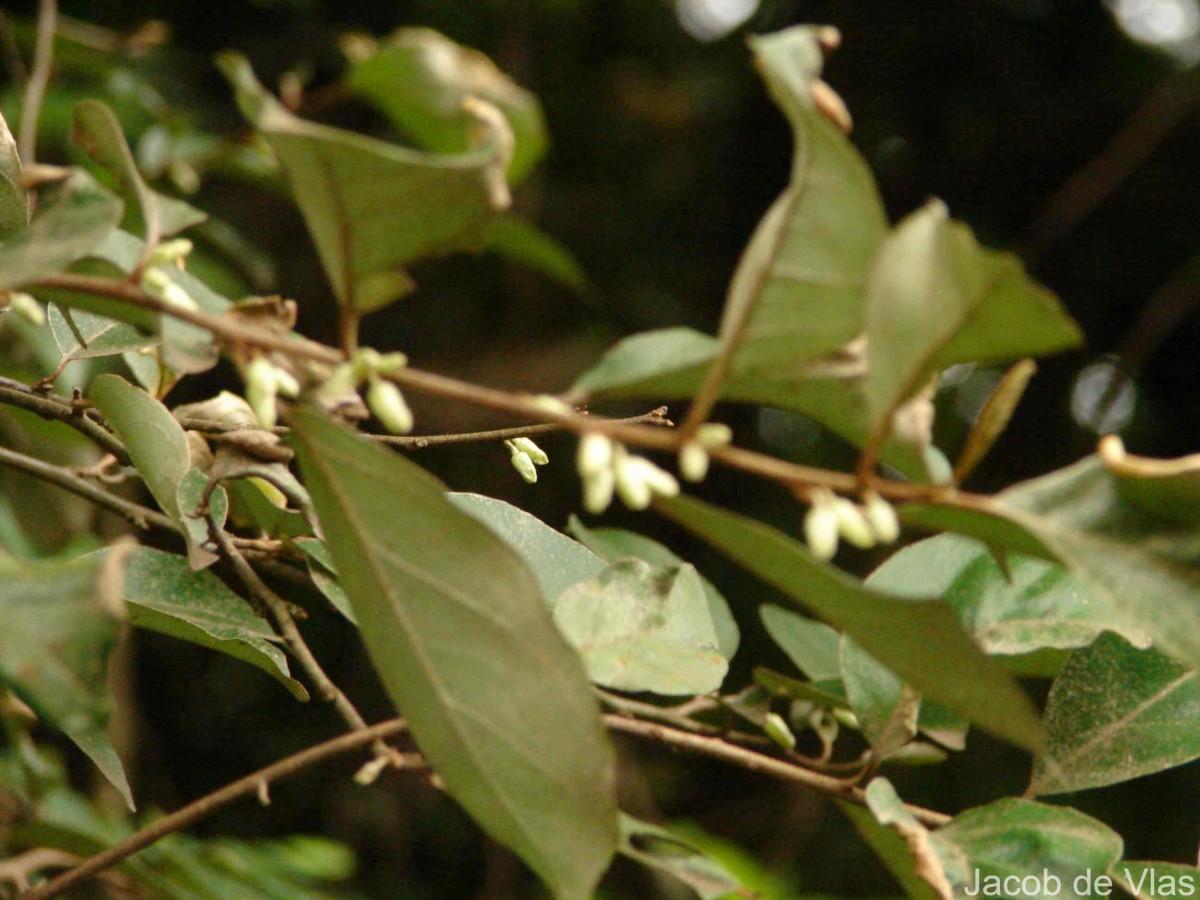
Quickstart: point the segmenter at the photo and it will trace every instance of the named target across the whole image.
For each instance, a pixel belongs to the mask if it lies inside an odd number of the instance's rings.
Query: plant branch
[[[564,431],[568,427],[559,423],[544,423],[473,432],[434,435],[406,436],[371,434],[365,436],[382,443],[406,449],[423,449],[427,447],[497,441]],[[673,423],[667,418],[667,407],[663,406],[642,415],[622,419],[608,420],[631,425],[650,425],[669,428]]]
[[[180,529],[171,518],[161,513],[115,495],[62,467],[4,448],[0,448],[0,465],[23,471],[45,481],[56,485],[117,513],[138,528],[157,527],[180,533]]]
[[[330,679],[312,653],[299,630],[288,603],[265,583],[233,543],[229,534],[215,521],[210,518],[210,529],[222,553],[232,564],[236,574],[254,600],[269,611],[281,636],[311,681],[318,697],[332,704],[351,729],[359,731],[367,727],[364,719],[348,698]]]
[[[675,748],[706,756],[801,785],[817,792],[865,806],[865,792],[856,785],[858,779],[839,779],[790,764],[779,759],[736,746],[719,739],[667,727],[661,724],[636,720],[606,713],[603,718],[606,725],[612,730],[659,742]],[[904,804],[917,820],[928,827],[935,828],[946,824],[952,818],[943,813],[911,805]]]
[[[568,407],[556,409],[545,402],[546,398],[482,386],[407,366],[387,377],[402,387],[525,418],[551,423],[574,432],[599,431],[617,440],[653,450],[676,453],[686,436],[681,430],[626,423],[621,420],[578,414]],[[67,289],[98,294],[168,315],[210,331],[214,336],[231,344],[276,350],[297,357],[335,365],[344,359],[340,351],[306,339],[281,335],[228,318],[217,317],[195,310],[174,306],[154,298],[127,281],[89,275],[61,274],[35,281],[35,286]],[[862,487],[856,475],[804,466],[736,447],[719,447],[708,450],[712,460],[788,486],[825,486],[841,493],[854,494]],[[869,485],[886,499],[904,501],[936,501],[945,505],[977,509],[988,508],[988,499],[941,485],[924,485],[872,478]]]
[[[30,892],[25,900],[45,900],[59,895],[91,878],[168,835],[182,830],[236,800],[246,796],[260,795],[264,786],[291,776],[315,764],[403,732],[408,728],[405,720],[397,718],[342,735],[294,754],[227,785],[152,823],[139,831]]]
[[[101,449],[117,458],[124,466],[131,463],[122,443],[110,432],[80,409],[76,408],[66,399],[36,391],[20,382],[0,376],[0,402],[32,412],[45,419],[59,421],[75,429],[98,445]]]
[[[29,168],[36,163],[36,139],[41,107],[51,74],[53,54],[53,44],[56,27],[57,11],[57,0],[40,0],[36,39],[32,70],[24,91],[21,119],[18,140],[18,152],[23,168]]]

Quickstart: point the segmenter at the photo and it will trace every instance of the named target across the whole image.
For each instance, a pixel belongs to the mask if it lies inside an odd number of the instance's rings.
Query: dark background
[[[67,161],[64,137],[73,101],[91,93],[116,104],[135,144],[151,126],[165,130],[203,178],[195,204],[228,222],[256,252],[248,261],[215,239],[202,244],[200,258],[229,294],[276,291],[300,301],[300,330],[328,341],[336,315],[318,262],[291,201],[215,156],[194,150],[197,141],[245,134],[210,54],[232,46],[247,52],[265,84],[300,71],[314,99],[334,84],[344,64],[336,42],[346,30],[382,35],[401,25],[428,25],[486,53],[543,101],[554,145],[537,173],[517,191],[516,207],[570,247],[595,288],[583,296],[488,254],[426,264],[415,272],[420,291],[365,322],[364,344],[409,352],[415,364],[493,385],[561,390],[618,336],[677,323],[713,331],[730,274],[759,216],[786,182],[791,136],[752,70],[742,35],[804,22],[835,23],[845,36],[826,73],[856,118],[853,140],[872,165],[893,219],[938,195],[989,244],[1019,251],[1085,327],[1087,350],[1045,362],[1010,429],[972,484],[990,491],[1078,459],[1094,446],[1097,425],[1120,428],[1131,452],[1172,456],[1197,450],[1200,269],[1200,82],[1193,47],[1137,44],[1100,0],[955,0],[919,3],[764,0],[746,25],[721,39],[701,41],[681,28],[675,5],[662,1],[395,2],[63,3],[66,14],[128,34],[153,18],[170,24],[171,41],[143,55],[113,57],[65,48],[46,109],[40,159]],[[450,804],[413,776],[387,776],[371,791],[349,782],[350,763],[329,766],[274,789],[272,807],[244,804],[203,824],[205,832],[251,836],[315,830],[345,840],[360,854],[359,889],[376,897],[521,896],[537,892],[531,880]],[[256,670],[151,634],[136,635],[138,757],[130,772],[144,807],[172,808],[337,729],[332,712],[296,705]],[[809,795],[745,773],[622,742],[624,806],[647,819],[688,819],[748,850],[798,895],[893,895],[899,891],[834,807]],[[1195,765],[1065,800],[1110,823],[1127,838],[1127,857],[1196,862],[1200,786]],[[577,504],[570,440],[545,440],[553,462],[535,487],[521,483],[498,448],[426,450],[420,458],[452,487],[503,496],[561,527]],[[951,812],[1023,790],[1029,760],[974,733],[965,754],[940,769],[889,772],[906,798]],[[767,644],[754,610],[772,594],[651,518],[616,512],[604,520],[659,535],[721,585],[744,630],[744,644],[727,686],[743,684],[751,661],[788,666]],[[351,630],[308,597],[314,612],[305,630],[318,655],[371,720],[391,715]],[[852,454],[795,417],[726,408],[740,441],[792,458],[844,467]],[[712,496],[792,528],[800,513],[778,492],[751,480],[723,477],[706,486]],[[941,444],[951,455],[994,372],[982,371],[948,389],[939,403]],[[422,431],[456,431],[507,423],[461,407],[413,398]],[[316,118],[386,135],[376,116],[336,97]],[[605,885],[613,897],[655,895],[661,888],[619,864]],[[237,382],[220,370],[200,385],[180,387],[181,402]],[[1105,414],[1093,399],[1116,376],[1116,404]],[[10,11],[18,44],[28,38],[29,10]],[[844,563],[865,572],[879,558],[846,555]]]

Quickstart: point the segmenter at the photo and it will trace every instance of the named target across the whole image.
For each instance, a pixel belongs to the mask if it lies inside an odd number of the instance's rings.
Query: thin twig
[[[124,465],[130,464],[129,457],[119,439],[83,411],[76,408],[66,399],[36,391],[22,383],[0,376],[0,403],[24,409],[35,413],[45,419],[59,421],[77,430],[98,445],[101,449],[117,458]]]
[[[288,603],[267,585],[235,546],[229,534],[216,522],[210,520],[212,533],[223,555],[230,561],[239,579],[250,593],[253,599],[269,611],[281,636],[311,681],[318,697],[332,704],[352,730],[361,730],[367,727],[364,719],[352,703],[327,675],[301,635]]]
[[[1179,122],[1194,110],[1200,97],[1200,65],[1193,65],[1168,77],[1152,91],[1122,129],[1103,149],[1072,175],[1045,203],[1026,233],[1023,255],[1032,265],[1045,255],[1054,244],[1122,184],[1128,176],[1139,168]]]
[[[23,167],[28,168],[34,165],[36,160],[36,138],[41,107],[52,70],[53,44],[56,26],[57,10],[56,0],[40,0],[35,49],[31,74],[25,87],[18,141],[18,152]]]
[[[857,785],[857,779],[839,779],[815,772],[754,751],[732,745],[720,739],[691,733],[651,722],[646,722],[606,713],[603,717],[605,723],[610,729],[663,743],[672,747],[717,759],[754,771],[799,784],[814,791],[865,806],[865,794]],[[906,804],[906,808],[924,825],[935,828],[946,824],[952,818],[944,813]]]
[[[70,491],[120,515],[136,527],[144,529],[153,526],[176,532],[180,530],[174,521],[161,513],[115,495],[62,467],[4,448],[0,448],[0,465],[20,470]]]
[[[156,820],[146,827],[30,892],[25,900],[45,900],[59,895],[91,878],[168,835],[182,830],[219,809],[242,797],[259,795],[262,787],[291,776],[312,765],[403,732],[408,728],[405,720],[397,718],[342,735],[304,750],[261,769],[199,799],[173,813]]]
[[[427,447],[497,441],[564,431],[567,427],[560,423],[545,423],[473,432],[434,435],[406,436],[372,434],[364,435],[381,443],[406,449],[423,449]],[[611,420],[630,425],[650,425],[669,428],[672,424],[666,417],[667,410],[665,406],[638,416]]]

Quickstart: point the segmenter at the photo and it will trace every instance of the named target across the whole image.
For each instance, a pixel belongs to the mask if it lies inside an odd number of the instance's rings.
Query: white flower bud
[[[243,375],[246,385],[246,399],[263,428],[272,428],[277,422],[277,402],[278,384],[275,367],[265,357],[259,356],[251,360],[244,368]]]
[[[549,459],[546,453],[533,441],[526,437],[518,437],[509,442],[518,449],[528,455],[533,462],[538,465],[545,465],[549,463]]]
[[[391,433],[406,434],[411,431],[414,425],[414,417],[396,384],[380,378],[373,378],[370,383],[366,397],[368,406],[372,412]]]
[[[699,440],[689,440],[680,448],[679,457],[679,469],[682,476],[687,480],[693,482],[702,482],[707,474],[709,464],[708,452]]]
[[[511,456],[511,463],[516,470],[527,483],[535,483],[538,477],[534,461],[528,453],[518,447],[514,441],[506,441],[505,445],[509,448]]]
[[[152,249],[147,260],[149,266],[181,265],[183,260],[192,252],[194,246],[191,240],[184,238],[160,242]]]
[[[654,495],[665,496],[676,496],[679,492],[679,485],[674,477],[644,457],[629,455],[620,453],[614,465],[615,483],[617,493],[629,508],[635,510],[647,509]]]
[[[289,372],[281,367],[275,366],[275,375],[277,384],[278,392],[286,397],[295,398],[299,396],[300,390],[300,385],[296,378]]]
[[[374,783],[382,772],[386,769],[390,761],[387,756],[381,755],[373,758],[366,763],[362,765],[353,777],[354,781],[361,786],[368,786]]]
[[[585,480],[590,476],[602,471],[609,470],[612,466],[614,454],[614,444],[607,436],[593,432],[589,432],[582,437],[579,443],[577,454],[577,469],[581,477]]]
[[[876,492],[872,491],[865,494],[865,515],[867,520],[876,536],[881,543],[888,544],[895,542],[900,534],[900,526],[895,510],[891,504]]]
[[[611,468],[604,468],[583,477],[583,505],[586,511],[593,514],[599,514],[604,512],[612,502],[615,484],[615,476]]]
[[[8,306],[13,313],[30,324],[37,326],[43,325],[46,320],[46,312],[34,297],[27,293],[19,291],[13,291],[8,293]]]
[[[876,545],[876,537],[873,530],[859,507],[849,500],[838,496],[833,503],[833,508],[836,515],[840,535],[851,544],[862,549],[868,549]]]
[[[696,439],[704,448],[713,448],[730,445],[733,435],[731,428],[723,423],[706,423],[699,426],[696,431]]]
[[[373,378],[377,375],[382,356],[370,346],[357,349],[350,360],[356,383],[369,378]]]
[[[407,366],[408,362],[408,358],[405,353],[397,352],[391,352],[377,357],[375,371],[381,374],[387,375],[391,375]]]
[[[805,539],[810,550],[818,559],[829,560],[836,554],[838,543],[838,516],[831,503],[825,497],[814,502],[805,517],[804,524]]]
[[[531,400],[534,406],[546,412],[563,415],[574,415],[576,410],[560,398],[546,394],[541,394],[532,397]]]
[[[835,708],[832,710],[834,718],[843,726],[855,730],[860,730],[860,723],[853,711],[843,708]]]
[[[644,477],[654,495],[665,497],[673,497],[678,495],[681,489],[678,482],[673,475],[648,460],[643,459],[644,469]]]
[[[763,728],[764,733],[779,746],[787,750],[793,750],[796,745],[796,737],[786,722],[779,714],[772,712],[768,712],[765,717]]]
[[[147,293],[167,304],[178,307],[197,311],[198,305],[182,287],[172,280],[166,272],[159,268],[151,268],[147,269],[141,276],[141,287]]]

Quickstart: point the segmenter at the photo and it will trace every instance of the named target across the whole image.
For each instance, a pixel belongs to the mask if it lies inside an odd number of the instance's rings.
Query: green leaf
[[[224,528],[228,513],[228,497],[223,487],[213,485],[211,479],[197,468],[189,468],[180,481],[176,497],[179,514],[179,521],[183,528],[188,546],[188,563],[195,572],[214,564],[219,557],[211,537],[210,518],[215,520],[217,527]]]
[[[98,100],[88,99],[76,105],[73,114],[71,141],[115,177],[122,190],[135,198],[147,224],[147,232],[153,231],[159,236],[168,236],[207,219],[207,215],[184,202],[156,193],[146,184],[138,169],[116,116],[108,106]]]
[[[65,180],[39,191],[38,212],[29,225],[9,236],[0,247],[0,289],[11,289],[60,272],[91,253],[120,223],[123,206],[119,198],[103,188],[87,173],[73,168]]]
[[[781,590],[851,636],[864,649],[924,695],[966,716],[975,724],[1022,747],[1037,750],[1044,740],[1034,705],[999,663],[985,656],[963,630],[953,612],[941,602],[888,595],[865,587],[836,569],[815,559],[804,545],[757,521],[684,497],[657,502],[655,507],[741,564],[744,568]]]
[[[295,545],[305,553],[308,572],[318,590],[326,597],[334,608],[353,624],[357,626],[358,622],[350,602],[338,578],[332,556],[324,543],[314,537],[302,537],[295,540]],[[251,485],[249,489],[258,490]]]
[[[847,352],[793,366],[778,364],[764,370],[737,357],[721,388],[722,400],[774,407],[806,415],[856,447],[864,445],[871,434],[862,384],[866,369],[860,352]],[[621,340],[577,380],[568,395],[571,401],[581,403],[593,398],[637,398],[690,399],[699,389],[706,370],[718,353],[720,344],[715,338],[681,327],[647,332]],[[922,442],[897,433],[883,447],[882,460],[911,478],[922,480],[929,478]]]
[[[245,116],[263,135],[284,168],[335,293],[343,307],[365,312],[381,308],[413,286],[402,267],[420,259],[479,246],[486,222],[510,204],[504,173],[507,162],[505,147],[511,139],[504,119],[491,106],[474,118],[485,127],[489,137],[483,145],[458,154],[433,154],[421,152],[295,118],[262,88],[243,56],[226,52],[217,62],[236,90],[238,102]]]
[[[862,731],[878,758],[882,759],[907,744],[916,736],[920,697],[887,668],[846,636],[841,638],[841,675],[848,699]]]
[[[717,638],[699,577],[692,566],[661,567],[630,558],[616,563],[597,576],[568,588],[554,603],[554,621],[582,657],[592,681],[622,691],[647,691],[664,695],[694,695],[718,690],[728,669],[728,661],[717,651]]]
[[[124,445],[139,474],[162,510],[183,525],[177,498],[179,484],[190,467],[187,440],[182,428],[163,404],[117,375],[107,374],[94,379],[89,391],[90,398],[103,413]]]
[[[844,686],[840,679],[827,679],[811,682],[798,680],[762,667],[755,667],[753,674],[755,684],[766,690],[773,696],[805,700],[824,708],[849,710],[850,706],[845,696]]]
[[[989,544],[1061,561],[1083,587],[1083,601],[1115,613],[1115,624],[1125,635],[1149,636],[1156,648],[1193,669],[1200,666],[1200,570],[1197,566],[1197,531],[1172,517],[1124,500],[1126,487],[1093,456],[1076,464],[1030,481],[1024,482],[971,509],[909,504],[900,509],[903,519],[918,526],[967,533]]]
[[[416,465],[303,409],[296,416],[292,439],[341,578],[361,626],[368,651],[391,698],[409,720],[418,745],[453,795],[489,834],[518,853],[560,896],[588,897],[618,844],[613,753],[600,722],[596,702],[580,661],[554,628],[537,582],[518,556],[483,525],[456,509],[445,497],[443,486]]]
[[[663,828],[622,813],[620,817],[621,835],[620,853],[641,864],[667,874],[691,888],[701,900],[717,900],[742,891],[742,885],[730,872],[692,843]]]
[[[540,104],[535,95],[517,85],[483,53],[460,45],[428,28],[400,28],[369,55],[353,61],[344,78],[344,85],[379,109],[398,131],[422,148],[439,153],[462,153],[472,149],[472,133],[479,123],[463,108],[463,100],[471,95],[494,105],[505,115],[516,142],[507,174],[513,185],[521,181],[544,154],[550,141]]]
[[[718,336],[724,349],[735,347],[738,361],[768,371],[833,351],[853,340],[862,330],[863,292],[868,266],[887,229],[886,216],[868,166],[842,132],[815,108],[811,90],[820,77],[823,59],[816,27],[799,26],[771,35],[749,37],[748,43],[772,98],[789,119],[795,143],[790,184],[761,220],[743,255],[731,283]]]
[[[606,569],[605,561],[585,546],[548,526],[536,517],[504,501],[476,494],[452,493],[446,496],[454,506],[482,523],[515,551],[538,580],[548,606],[553,607],[562,593],[570,586],[598,575]]]
[[[896,829],[881,824],[871,811],[855,804],[837,800],[836,805],[850,820],[856,829],[904,889],[905,895],[913,900],[938,900],[938,894],[930,884],[917,873],[914,857],[907,841]]]
[[[1036,794],[1056,794],[1109,785],[1176,766],[1200,757],[1200,682],[1195,669],[1187,669],[1156,650],[1137,649],[1114,635],[1103,635],[1093,646],[1073,652],[1052,688],[1044,717],[1048,734],[1047,747],[1035,766],[1032,788]]]
[[[486,249],[543,275],[581,296],[586,296],[593,292],[593,286],[570,250],[558,240],[531,222],[511,212],[495,218],[487,229]]]
[[[675,567],[684,565],[686,561],[658,542],[628,530],[611,528],[588,529],[577,517],[571,516],[567,530],[579,541],[610,564],[628,558],[636,558],[657,566]],[[709,580],[699,573],[710,615],[717,637],[717,650],[729,661],[736,654],[740,640],[740,633],[726,600]]]
[[[869,577],[867,583],[880,590],[914,596],[939,596],[954,608],[967,629],[987,653],[1014,656],[1032,654],[1046,648],[1071,649],[1090,645],[1105,629],[1119,633],[1141,648],[1149,645],[1149,637],[1128,623],[1107,597],[1091,595],[1085,585],[1059,565],[1013,553],[1006,554],[1003,569],[985,545],[963,537],[947,534],[922,541],[897,552]]]
[[[22,168],[14,138],[2,114],[0,114],[0,240],[4,240],[27,225],[29,220],[29,203],[27,193],[21,186],[22,178]]]
[[[903,885],[908,895],[915,898],[937,897],[950,900],[951,890],[942,861],[935,850],[928,830],[916,820],[886,778],[873,778],[865,790],[865,799],[874,821],[890,830],[882,832],[869,826],[869,821],[859,813],[851,814],[852,819]],[[904,847],[899,846],[899,841],[888,838],[889,833],[902,840]],[[849,813],[849,805],[841,801],[838,805]]]
[[[133,550],[126,564],[124,594],[131,624],[207,647],[256,666],[277,680],[299,700],[308,700],[308,693],[302,684],[290,677],[287,659],[278,645],[280,639],[246,601],[228,588],[219,578],[207,571],[193,571],[183,556],[139,546]]]
[[[902,221],[886,239],[873,263],[867,288],[865,320],[867,341],[868,373],[865,387],[871,421],[877,429],[899,404],[920,390],[936,372],[962,362],[993,362],[1060,351],[1081,343],[1080,329],[1063,310],[1055,297],[1028,277],[1017,257],[980,248],[968,226],[950,220],[944,203],[934,200]]]
[[[1073,809],[1009,798],[963,812],[930,836],[956,894],[967,891],[985,896],[1006,896],[1009,892],[998,890],[986,893],[988,885],[1002,886],[1004,878],[1057,878],[1059,897],[1095,897],[1090,886],[1121,858],[1123,846],[1120,836],[1100,822]],[[1048,882],[1052,892],[1055,882]]]
[[[1157,900],[1157,898],[1195,896],[1200,885],[1200,871],[1195,867],[1163,862],[1137,862],[1125,861],[1113,867],[1114,882],[1121,885],[1134,897],[1147,900]]]
[[[48,308],[48,323],[57,346],[63,357],[73,360],[102,357],[155,346],[161,341],[155,336],[149,335],[129,324],[81,310],[72,311],[51,303]]]
[[[809,619],[796,612],[778,606],[767,604],[759,608],[760,619],[769,635],[801,672],[813,682],[841,678],[840,651],[840,636],[837,631],[826,624]]]
[[[115,549],[75,560],[19,564],[9,560],[1,563],[0,584],[0,677],[46,724],[63,732],[87,754],[133,809],[134,803],[122,765],[104,730],[108,720],[107,667],[123,614],[120,602],[123,550]]]

